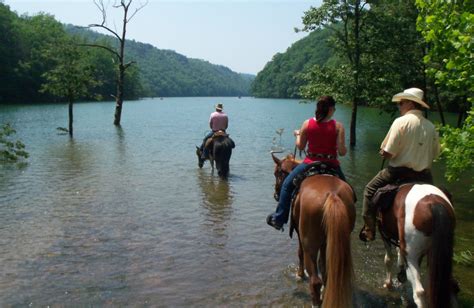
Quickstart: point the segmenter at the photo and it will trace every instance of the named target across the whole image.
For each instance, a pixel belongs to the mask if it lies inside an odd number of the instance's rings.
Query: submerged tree
[[[79,50],[77,45],[70,39],[66,39],[57,45],[50,47],[43,55],[55,63],[55,67],[42,75],[46,81],[42,86],[40,91],[49,93],[55,96],[68,101],[68,132],[71,137],[73,136],[73,104],[78,99],[89,95],[90,90],[101,83],[94,80],[94,69],[86,60],[84,53]]]
[[[106,45],[92,44],[84,44],[84,45],[106,49],[115,56],[118,61],[117,86],[116,95],[112,96],[115,98],[116,104],[114,119],[114,125],[120,125],[122,108],[124,96],[124,87],[125,71],[134,63],[132,62],[125,63],[125,46],[127,25],[137,12],[143,8],[148,2],[140,3],[131,15],[129,11],[133,0],[124,0],[116,1],[113,7],[116,8],[122,8],[123,12],[122,28],[120,33],[116,30],[110,28],[107,24],[107,9],[103,0],[94,0],[94,4],[98,7],[102,15],[102,22],[99,24],[92,24],[88,27],[94,27],[103,29],[114,36],[118,41],[118,48],[112,48]]]

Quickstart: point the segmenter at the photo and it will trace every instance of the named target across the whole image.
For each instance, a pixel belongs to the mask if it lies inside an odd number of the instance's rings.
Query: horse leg
[[[209,158],[210,164],[213,171],[214,169],[214,160],[213,156],[210,155]]]
[[[397,248],[398,257],[397,262],[397,266],[399,270],[399,273],[397,274],[397,278],[400,283],[405,283],[407,279],[406,272],[406,264],[405,259],[401,252],[399,248]]]
[[[318,268],[319,276],[323,283],[321,287],[320,296],[321,301],[322,301],[326,283],[327,283],[327,279],[326,262],[326,244],[323,244],[320,250],[320,252],[318,260]]]
[[[302,280],[305,278],[305,273],[304,275],[305,270],[304,261],[304,254],[301,242],[299,242],[298,252],[299,264],[299,265],[297,273],[297,279]]]
[[[411,283],[413,291],[413,297],[414,301],[418,308],[427,307],[426,302],[425,295],[425,291],[421,282],[419,259],[418,257],[410,256],[407,259],[407,275],[408,279]]]
[[[326,262],[326,246],[325,244],[321,246],[320,253],[318,260],[318,270],[321,278],[323,282],[323,288],[327,281]]]
[[[391,289],[393,287],[392,280],[392,271],[393,259],[392,246],[389,242],[384,240],[384,246],[386,251],[384,259],[384,261],[386,272],[386,278],[383,287],[387,289]]]
[[[317,255],[315,256],[309,253],[304,253],[304,259],[306,268],[308,271],[310,282],[309,282],[312,301],[312,305],[313,307],[317,306],[321,306],[322,302],[321,289],[323,283],[318,274],[317,267]]]

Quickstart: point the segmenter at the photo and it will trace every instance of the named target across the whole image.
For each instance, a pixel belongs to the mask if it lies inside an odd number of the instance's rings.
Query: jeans
[[[293,183],[293,179],[298,175],[303,172],[304,172],[308,164],[302,163],[295,167],[292,171],[285,179],[282,185],[280,193],[279,201],[277,206],[276,211],[273,215],[273,217],[277,223],[282,225],[288,222],[289,214],[291,206],[291,201],[292,197],[295,187]],[[337,172],[341,179],[345,181],[345,177],[339,165],[333,169]]]
[[[203,159],[207,159],[205,158],[209,157],[208,152],[209,152],[207,148],[205,148],[206,141],[213,136],[214,132],[210,130],[204,138],[201,147],[201,158]]]

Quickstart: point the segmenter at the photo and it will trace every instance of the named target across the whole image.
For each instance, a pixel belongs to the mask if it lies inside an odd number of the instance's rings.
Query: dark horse
[[[227,134],[223,133],[217,132],[206,142],[205,146],[208,150],[210,163],[213,170],[214,168],[214,162],[218,171],[218,175],[223,178],[227,178],[229,171],[229,162],[232,154],[232,150],[235,146],[234,142]],[[196,146],[196,153],[198,157],[198,165],[201,169],[206,159],[202,159],[202,153],[200,148]]]
[[[352,286],[353,268],[350,243],[350,235],[354,227],[355,219],[355,199],[352,188],[347,183],[332,175],[314,175],[303,180],[292,205],[290,236],[293,230],[297,231],[299,242],[298,254],[299,258],[299,268],[297,274],[300,278],[304,278],[304,270],[308,271],[310,291],[313,305],[323,305],[323,307],[350,307],[352,302]],[[291,154],[284,159],[280,160],[272,154],[275,165],[275,199],[279,197],[282,183],[284,179],[298,163]],[[324,294],[320,291],[324,285]]]
[[[392,287],[391,267],[393,262],[392,245],[399,246],[397,264],[400,270],[398,278],[402,283],[408,278],[412,286],[414,303],[419,307],[457,307],[456,295],[459,289],[452,276],[453,243],[455,222],[454,209],[448,195],[433,185],[425,184],[405,184],[400,187],[391,206],[379,209],[379,228],[386,250],[385,260],[386,276],[384,287],[388,288]],[[428,274],[428,297],[421,281],[420,267],[422,259],[427,254]]]

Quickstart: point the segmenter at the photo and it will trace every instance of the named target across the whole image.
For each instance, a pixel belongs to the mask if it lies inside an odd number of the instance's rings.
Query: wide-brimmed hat
[[[223,110],[223,104],[222,103],[218,103],[215,107],[216,110],[221,111]]]
[[[417,88],[411,88],[404,90],[404,91],[393,96],[392,101],[393,102],[399,102],[402,100],[409,100],[419,104],[425,108],[430,109],[430,107],[427,103],[423,101],[424,92],[421,89]]]

